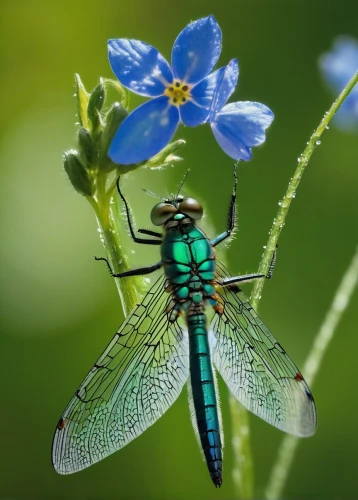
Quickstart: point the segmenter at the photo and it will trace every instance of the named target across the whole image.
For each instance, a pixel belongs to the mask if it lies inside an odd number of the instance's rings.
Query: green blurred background
[[[238,199],[240,231],[226,255],[232,273],[256,272],[273,217],[307,139],[332,101],[317,71],[317,59],[339,33],[357,36],[358,3],[351,0],[294,0],[181,1],[133,0],[129,2],[84,0],[40,1],[2,0],[0,9],[1,71],[0,91],[1,239],[1,353],[0,498],[5,499],[221,499],[233,499],[231,437],[226,388],[220,383],[226,444],[224,484],[220,491],[213,488],[191,427],[186,391],[162,419],[124,449],[91,468],[71,476],[58,476],[51,467],[50,452],[53,431],[64,406],[123,319],[116,288],[104,265],[94,262],[93,255],[103,255],[91,206],[71,186],[62,169],[62,153],[75,145],[75,107],[73,74],[78,71],[88,89],[93,87],[101,76],[112,77],[105,44],[108,38],[130,37],[141,39],[157,47],[168,59],[175,36],[191,20],[214,13],[223,31],[224,43],[220,66],[237,56],[241,72],[234,100],[256,100],[270,106],[276,117],[264,146],[255,149],[253,161],[240,165]],[[358,138],[341,133],[332,127],[325,133],[300,186],[282,234],[274,280],[266,285],[259,312],[298,365],[302,366],[336,288],[357,244]],[[320,419],[315,437],[302,441],[283,497],[287,499],[358,499],[357,364],[358,296],[356,292],[330,347],[313,389]],[[192,169],[186,185],[206,206],[215,231],[224,230],[232,180],[233,161],[226,157],[214,140],[208,126],[195,129],[181,128],[175,137],[188,139],[182,152],[185,162],[163,172],[138,171],[125,182],[125,190],[133,207],[138,226],[150,227],[149,211],[154,201],[140,191],[142,186],[164,194],[174,190],[187,167]],[[261,498],[282,434],[267,424],[251,416],[257,498]],[[130,247],[132,266],[157,262],[156,248],[134,253]],[[134,97],[132,106],[141,101]]]

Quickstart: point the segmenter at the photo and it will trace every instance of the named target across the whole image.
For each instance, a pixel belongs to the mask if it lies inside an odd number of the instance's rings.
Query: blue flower
[[[336,94],[343,90],[343,89],[358,69],[358,41],[352,37],[344,36],[336,38],[331,52],[323,54],[319,60],[319,66],[325,80],[332,91]],[[358,131],[358,85],[357,83],[333,118],[335,125],[345,131]]]
[[[213,15],[190,23],[179,35],[175,41],[172,52],[172,68],[155,48],[141,41],[130,39],[116,39],[108,41],[109,59],[113,72],[123,85],[134,92],[153,99],[136,108],[124,121],[119,128],[113,140],[108,153],[111,159],[118,164],[134,164],[146,160],[157,153],[167,145],[174,134],[180,121],[192,127],[205,123],[209,115],[213,96],[218,83],[224,72],[224,67],[209,75],[220,56],[222,35],[220,28]]]
[[[211,125],[212,130],[217,141],[227,155],[236,160],[250,160],[252,156],[251,147],[262,144],[265,140],[265,130],[273,121],[274,115],[268,107],[260,103],[247,101],[245,102],[236,102],[224,105],[232,94],[236,87],[239,73],[237,60],[232,60],[220,75],[216,91],[213,98],[211,109],[208,119]]]

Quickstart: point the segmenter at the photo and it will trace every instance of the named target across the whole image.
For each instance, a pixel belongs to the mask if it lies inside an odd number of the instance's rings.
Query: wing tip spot
[[[61,418],[60,419],[58,423],[57,428],[57,429],[61,431],[65,426],[67,422],[67,419]]]

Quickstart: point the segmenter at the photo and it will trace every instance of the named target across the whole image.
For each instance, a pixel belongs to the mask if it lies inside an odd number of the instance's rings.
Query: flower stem
[[[307,146],[298,160],[298,164],[293,176],[289,183],[286,194],[282,200],[280,208],[276,217],[273,222],[268,241],[259,268],[259,273],[266,275],[268,271],[271,262],[272,256],[276,248],[277,242],[286,219],[291,202],[294,197],[302,176],[315,148],[319,143],[320,138],[336,112],[349,94],[358,81],[358,70],[334,102],[329,110],[324,116],[318,127],[308,141]],[[263,289],[265,279],[256,280],[251,296],[251,303],[254,309],[257,308]]]
[[[317,334],[312,347],[305,364],[303,372],[309,385],[312,384],[318,371],[324,354],[327,349],[339,322],[350,301],[352,295],[358,282],[358,245],[355,254],[341,281],[329,310]],[[277,459],[272,471],[266,491],[266,498],[269,500],[279,500],[282,496],[282,492],[288,476],[299,441],[298,437],[286,435],[283,439],[279,449]]]
[[[99,174],[97,184],[97,200],[87,197],[95,211],[101,240],[107,252],[111,267],[114,273],[117,274],[130,269],[129,259],[123,248],[121,241],[121,230],[125,230],[121,227],[120,221],[124,221],[123,217],[120,213],[117,203],[111,203],[115,187],[106,188],[106,177]],[[141,278],[133,277],[117,279],[115,279],[124,314],[125,317],[140,300],[141,296],[140,290],[142,289],[143,285]]]
[[[113,219],[109,226],[105,226],[99,218],[97,220],[102,242],[108,254],[110,264],[114,273],[119,273],[129,269],[128,258],[124,252],[119,237],[118,232],[114,228]],[[127,316],[128,314],[139,300],[139,295],[133,278],[131,278],[115,278],[117,288],[121,302],[124,316]]]
[[[302,154],[298,160],[298,164],[293,176],[290,181],[285,195],[280,204],[280,208],[276,217],[273,222],[269,237],[259,268],[259,273],[267,275],[278,240],[286,219],[290,205],[309,161],[324,131],[337,111],[358,81],[358,70],[334,102],[328,112],[326,112],[319,125],[310,138]],[[291,436],[286,436],[280,449],[277,464],[274,468],[269,485],[266,491],[267,498],[271,500],[279,497],[274,495],[282,491],[290,467],[289,458],[290,456],[292,461],[295,450],[297,446],[297,439]],[[251,294],[250,301],[254,309],[257,309],[261,296],[265,280],[264,278],[256,281]],[[285,464],[287,468],[286,473],[284,469]],[[321,354],[323,356],[324,348]],[[317,367],[318,370],[319,361]]]
[[[234,465],[232,471],[232,477],[235,488],[240,499],[245,500],[251,500],[253,496],[254,475],[251,448],[250,439],[250,435],[249,418],[247,410],[240,404],[234,396],[230,395],[229,399],[232,434],[232,446],[234,457]]]

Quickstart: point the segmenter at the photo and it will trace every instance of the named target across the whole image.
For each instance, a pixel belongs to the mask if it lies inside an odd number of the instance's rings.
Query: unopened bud
[[[78,132],[78,140],[79,150],[81,157],[89,168],[95,164],[96,160],[96,151],[89,131],[85,128],[81,127]]]
[[[88,104],[87,112],[89,120],[92,126],[92,130],[96,130],[101,123],[101,119],[100,112],[103,106],[105,99],[105,86],[100,82],[95,88],[91,94],[89,99]]]
[[[75,73],[75,94],[77,101],[77,107],[78,119],[81,126],[88,128],[89,124],[88,121],[87,110],[89,99],[89,95],[86,90],[83,84],[79,75]]]
[[[122,105],[116,102],[112,106],[106,116],[106,121],[105,125],[103,129],[103,133],[100,146],[99,155],[99,160],[98,164],[100,169],[108,172],[115,169],[118,166],[112,162],[107,153],[111,143],[119,127],[123,120],[127,117],[128,113],[126,109]]]
[[[161,169],[165,169],[165,168],[174,166],[177,163],[182,161],[184,159],[180,157],[174,155],[170,155],[166,158],[165,163],[164,163],[158,166],[144,165],[147,167],[151,169],[152,170]]]
[[[76,191],[85,196],[92,196],[94,193],[94,186],[92,181],[87,171],[82,163],[78,157],[78,152],[75,150],[71,150],[66,152],[64,156],[64,168],[72,184]]]
[[[181,147],[185,145],[185,140],[180,139],[169,144],[164,148],[156,155],[151,158],[143,164],[147,167],[163,167],[167,164],[171,164],[181,160],[181,158],[174,155]]]

